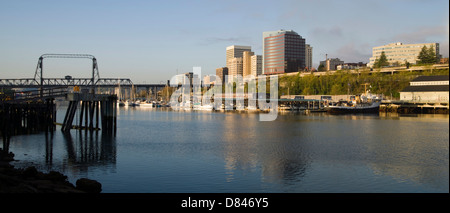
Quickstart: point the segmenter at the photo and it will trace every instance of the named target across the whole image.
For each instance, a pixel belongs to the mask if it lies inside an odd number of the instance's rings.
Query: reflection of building
[[[263,74],[276,74],[293,72],[297,72],[304,69],[306,65],[305,60],[305,39],[295,32],[291,30],[281,30],[275,31],[263,32]]]
[[[425,102],[436,103],[440,103],[444,102],[448,103],[449,99],[449,78],[448,74],[443,76],[420,76],[414,79],[410,82],[410,86],[407,87],[400,92],[400,100],[407,101]]]
[[[439,43],[431,43],[409,44],[403,44],[400,42],[396,42],[398,43],[393,43],[386,45],[374,47],[372,51],[372,56],[368,65],[366,66],[373,67],[376,59],[380,57],[383,50],[387,59],[390,64],[395,63],[401,64],[405,64],[406,61],[412,64],[416,64],[419,54],[425,45],[428,49],[430,46],[434,49],[437,58],[440,58],[439,51]]]

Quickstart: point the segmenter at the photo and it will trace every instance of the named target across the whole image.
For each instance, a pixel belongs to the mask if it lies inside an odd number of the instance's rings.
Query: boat
[[[125,105],[125,103],[124,102],[120,100],[120,101],[117,102],[118,106],[120,107],[124,107]]]
[[[341,104],[333,106],[329,106],[325,107],[325,110],[329,113],[335,114],[348,113],[378,113],[381,102],[379,98],[375,96],[369,95],[368,96],[366,92],[366,95],[362,95],[358,97],[350,102],[342,102]]]
[[[139,106],[141,107],[148,108],[153,108],[154,106],[154,104],[150,101],[143,101],[145,102],[140,102]]]
[[[360,104],[349,106],[330,106],[326,108],[326,111],[329,113],[378,113],[379,111],[380,102],[376,101],[369,104]]]
[[[193,106],[193,110],[199,110],[210,111],[214,109],[214,106],[211,104],[201,105],[203,104],[198,103],[194,103]]]

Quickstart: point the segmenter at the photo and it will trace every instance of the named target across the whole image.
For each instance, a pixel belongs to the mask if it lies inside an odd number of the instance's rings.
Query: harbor
[[[245,113],[237,111],[220,112],[193,110],[188,111],[172,110],[167,107],[151,108],[129,107],[118,107],[117,112],[117,132],[115,137],[95,131],[71,129],[69,136],[61,131],[55,131],[51,137],[44,132],[28,135],[18,135],[11,138],[10,149],[15,155],[11,164],[20,169],[33,165],[41,172],[58,171],[68,176],[68,181],[74,184],[81,178],[89,178],[101,182],[103,193],[192,193],[199,192],[227,193],[290,192],[294,193],[377,192],[385,193],[396,192],[448,192],[448,144],[448,114],[403,114],[393,113],[333,115],[326,113],[303,113],[299,111],[281,111],[274,122],[258,122],[258,113]],[[57,114],[65,114],[67,106],[59,105]],[[58,116],[56,122],[62,122],[64,116]],[[434,140],[427,140],[431,134]]]

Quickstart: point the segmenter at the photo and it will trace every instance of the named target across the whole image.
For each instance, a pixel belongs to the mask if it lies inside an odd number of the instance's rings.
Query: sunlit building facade
[[[275,31],[263,32],[263,74],[277,74],[293,72],[299,72],[297,71],[302,70],[306,67],[305,56],[305,39],[295,32],[291,30],[281,30]]]
[[[398,43],[393,43],[386,45],[375,47],[373,47],[372,56],[367,66],[369,67],[373,67],[376,59],[380,57],[383,50],[389,63],[392,64],[396,63],[400,65],[408,62],[412,64],[416,64],[418,59],[419,54],[425,45],[428,49],[430,46],[434,49],[437,58],[440,58],[439,51],[439,43],[428,43],[408,44],[404,44],[400,42],[396,42]]]

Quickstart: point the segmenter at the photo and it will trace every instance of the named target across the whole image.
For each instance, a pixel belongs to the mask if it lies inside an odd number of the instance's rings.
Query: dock
[[[383,100],[380,106],[380,112],[386,112],[403,113],[408,114],[406,113],[427,114],[448,114],[449,112],[449,103],[447,102],[429,102],[403,101],[399,101]]]

